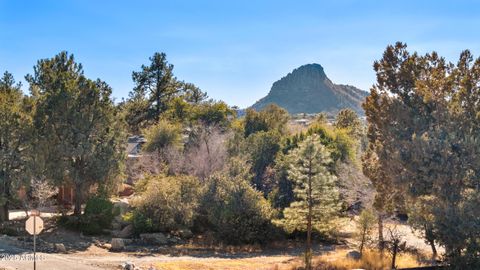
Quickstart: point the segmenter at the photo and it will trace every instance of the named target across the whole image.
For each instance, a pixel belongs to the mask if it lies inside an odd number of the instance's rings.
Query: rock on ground
[[[143,234],[140,234],[140,237],[143,242],[147,244],[158,245],[164,245],[168,244],[168,240],[163,233],[147,233]]]
[[[125,227],[118,233],[118,237],[121,238],[130,238],[133,234],[134,228],[132,224],[130,224]]]
[[[347,258],[355,260],[359,260],[361,259],[361,255],[360,252],[356,251],[351,251],[347,253],[346,256]]]
[[[58,243],[54,245],[55,251],[59,253],[66,253],[67,251],[64,245],[65,244],[59,243]]]
[[[123,240],[124,239],[118,238],[112,238],[111,242],[111,246],[110,250],[113,251],[120,251],[124,249],[125,248],[125,244]]]
[[[121,266],[123,270],[133,270],[137,269],[133,263],[131,262],[127,262],[121,265]]]
[[[185,239],[188,239],[193,237],[193,234],[191,230],[187,229],[183,229],[178,231],[178,236]]]

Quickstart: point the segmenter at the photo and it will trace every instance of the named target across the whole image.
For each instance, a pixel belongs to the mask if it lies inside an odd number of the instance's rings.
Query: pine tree
[[[374,213],[369,209],[364,209],[360,214],[358,219],[356,222],[357,237],[359,242],[359,251],[361,256],[363,255],[363,251],[365,247],[371,239],[370,235],[376,221],[376,217]]]
[[[389,194],[398,194],[415,203],[424,204],[420,201],[428,197],[428,204],[436,207],[423,207],[420,220],[423,224],[427,240],[435,242],[445,247],[445,259],[455,269],[478,269],[480,265],[478,238],[479,240],[480,212],[478,205],[480,199],[478,195],[480,158],[480,57],[475,60],[469,51],[464,51],[456,64],[449,63],[435,52],[423,55],[409,52],[405,44],[399,42],[386,48],[382,58],[373,64],[378,79],[364,105],[365,111],[369,125],[368,131],[370,158],[365,159],[370,165],[372,175],[377,175],[372,180],[380,180],[386,176],[388,181],[377,181],[376,188],[380,187]]]
[[[208,96],[206,92],[202,92],[201,89],[192,83],[182,83],[182,92],[183,92],[185,96],[185,100],[190,103],[196,104],[200,103],[208,98]]]
[[[339,211],[338,197],[339,195],[336,186],[336,177],[329,172],[329,165],[332,161],[329,151],[320,143],[320,137],[315,134],[308,137],[296,148],[289,153],[287,157],[290,162],[289,177],[294,183],[294,189],[295,201],[291,203],[289,207],[284,210],[284,217],[283,224],[288,231],[307,231],[306,253],[305,256],[306,269],[311,269],[311,240],[312,230],[314,229],[320,232],[325,232],[331,229],[332,221]]]
[[[177,81],[173,74],[173,65],[168,63],[165,53],[156,53],[148,59],[152,62],[148,66],[142,65],[140,71],[132,73],[132,77],[135,84],[133,91],[130,96],[140,100],[144,96],[148,102],[147,114],[144,113],[142,121],[155,122],[159,120],[161,113],[168,109],[168,104],[173,97],[178,93],[181,83]]]
[[[380,148],[380,143],[372,141],[373,135],[370,138],[370,142],[367,150],[362,157],[362,167],[364,175],[369,178],[375,190],[375,195],[373,205],[377,213],[378,231],[378,247],[381,252],[383,252],[385,247],[385,242],[383,232],[384,231],[383,220],[388,214],[392,214],[395,207],[396,202],[403,200],[402,194],[398,189],[393,189],[394,185],[392,178],[379,163],[378,158],[375,152],[375,149]]]
[[[124,149],[125,141],[122,126],[117,120],[117,112],[111,98],[111,89],[106,83],[99,80],[93,81],[84,76],[81,64],[76,63],[73,56],[64,51],[52,58],[40,60],[34,68],[34,74],[26,77],[36,101],[36,111],[34,117],[34,123],[36,130],[36,152],[42,156],[43,173],[47,178],[52,179],[59,184],[72,184],[75,188],[75,204],[74,215],[80,215],[85,192],[94,185],[104,188],[115,188],[111,181],[118,180],[125,157]]]
[[[2,78],[0,78],[0,222],[8,220],[8,214],[9,206],[15,194],[15,189],[20,187],[22,182],[25,182],[27,177],[28,157],[29,147],[30,143],[28,134],[31,126],[31,117],[25,107],[25,99],[20,88],[20,84],[16,84],[13,77],[10,73],[5,72]]]
[[[357,135],[357,133],[361,131],[362,125],[362,124],[356,112],[351,109],[342,109],[337,115],[335,121],[335,127],[340,128],[347,129],[351,130],[351,131],[353,135]]]
[[[133,89],[129,94],[129,98],[120,104],[121,109],[126,122],[131,133],[138,133],[142,130],[158,122],[161,118],[165,118],[171,121],[180,121],[182,122],[190,120],[190,111],[198,106],[208,104],[221,104],[218,102],[207,102],[208,94],[192,83],[180,81],[174,76],[173,71],[174,66],[167,61],[166,53],[156,53],[149,58],[150,62],[148,65],[142,65],[140,71],[133,71],[132,78],[135,85]]]

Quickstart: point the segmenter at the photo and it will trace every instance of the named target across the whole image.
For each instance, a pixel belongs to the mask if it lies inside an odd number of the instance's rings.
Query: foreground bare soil
[[[252,269],[268,270],[272,269],[289,270],[301,264],[301,258],[303,251],[303,243],[296,241],[284,241],[273,244],[268,247],[250,246],[238,247],[216,246],[203,242],[199,238],[189,243],[174,246],[160,247],[134,247],[127,252],[109,252],[109,237],[87,237],[74,232],[52,227],[39,237],[39,243],[63,243],[67,248],[67,254],[58,253],[45,249],[38,253],[37,269],[60,270],[67,270],[122,269],[121,265],[127,262],[131,262],[140,269],[154,269],[175,270],[184,269],[191,270],[210,269],[215,270],[225,269],[229,270]],[[13,270],[33,269],[33,262],[26,260],[23,256],[32,254],[31,248],[32,244],[28,238],[24,236],[22,241],[7,237],[0,238],[0,270],[6,269]],[[342,245],[326,245],[318,243],[313,247],[316,260],[326,262],[343,263],[342,265],[355,265],[354,263],[346,264],[346,256],[347,252],[355,249],[356,243],[353,238],[354,224],[351,219],[345,219],[340,234]],[[404,224],[391,223],[387,224],[395,227],[401,231],[409,247],[428,257],[430,250],[428,246]],[[406,267],[421,265],[413,256],[406,256],[401,259],[400,267]]]
[[[37,263],[37,269],[66,270],[121,269],[120,265],[126,262],[130,262],[143,269],[236,269],[271,269],[277,266],[282,266],[278,269],[287,269],[290,264],[299,260],[297,255],[298,251],[291,251],[291,254],[279,255],[271,251],[247,253],[222,253],[213,251],[201,252],[200,253],[193,251],[188,255],[181,255],[181,250],[176,250],[173,255],[158,254],[154,254],[147,252],[125,253],[115,253],[93,245],[84,251],[66,254],[37,253],[39,260]],[[6,244],[0,243],[0,250],[10,250],[9,254],[11,258],[1,261],[0,269],[32,269],[33,262],[18,259],[24,255],[31,254],[29,251],[5,245]],[[188,253],[187,249],[182,251]]]
[[[201,256],[197,255],[185,255],[177,256],[157,254],[135,253],[113,253],[93,246],[86,251],[70,254],[51,254],[43,253],[37,254],[40,259],[37,263],[37,269],[62,270],[68,269],[71,270],[122,269],[121,265],[126,262],[132,263],[140,269],[184,270],[201,270],[205,269],[216,270],[224,269],[229,270],[257,269],[262,270],[290,270],[301,265],[301,258],[296,254],[275,255],[268,252],[247,255],[205,254]],[[317,252],[315,259],[325,262],[334,262],[338,265],[355,265],[344,258],[348,249],[340,249],[330,252],[321,253]],[[33,269],[32,261],[2,261],[0,269]],[[399,267],[411,267],[420,265],[410,257],[409,257],[400,261]]]

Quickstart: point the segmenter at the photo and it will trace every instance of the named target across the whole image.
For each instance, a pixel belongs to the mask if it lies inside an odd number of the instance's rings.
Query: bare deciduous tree
[[[137,158],[127,161],[127,173],[130,185],[148,175],[157,175],[162,173],[170,175],[175,175],[184,174],[193,175],[200,179],[205,179],[215,172],[219,171],[223,169],[228,158],[226,142],[231,133],[226,133],[217,127],[205,126],[199,126],[190,132],[189,140],[183,148],[171,147],[163,150],[161,154],[155,152],[145,153]]]
[[[126,173],[128,180],[126,181],[130,184],[133,184],[147,175],[157,175],[165,172],[167,167],[163,158],[156,152],[153,153],[145,154],[138,157],[134,159],[127,160]],[[173,152],[173,150],[169,150],[168,153]]]
[[[391,270],[392,269],[397,269],[396,266],[396,261],[397,255],[401,252],[405,250],[406,246],[406,241],[403,241],[405,235],[398,229],[396,225],[392,226],[387,227],[388,235],[388,240],[386,243],[389,251],[392,256]]]
[[[188,148],[185,157],[184,167],[187,173],[197,176],[200,179],[205,179],[213,173],[221,170],[224,166],[227,159],[227,151],[226,142],[229,134],[222,132],[218,127],[202,127],[197,134],[197,139],[196,143]]]
[[[43,177],[36,177],[31,179],[30,186],[30,191],[28,195],[24,200],[24,205],[25,209],[39,208],[52,206],[54,203],[54,197],[58,192],[58,188],[52,185],[48,180]]]
[[[364,176],[360,168],[355,164],[349,161],[345,162],[339,162],[337,172],[338,170],[338,185],[340,193],[341,198],[347,205],[349,210],[353,210],[358,213],[361,208],[368,208],[373,204],[374,198],[373,198],[375,193],[372,185],[368,178]]]

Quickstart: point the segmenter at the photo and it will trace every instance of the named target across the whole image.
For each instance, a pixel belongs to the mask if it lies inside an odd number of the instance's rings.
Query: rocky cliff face
[[[353,86],[348,85],[334,84],[326,75],[321,65],[317,64],[307,64],[296,69],[272,85],[271,89],[267,96],[256,102],[252,107],[253,109],[260,110],[270,103],[274,103],[288,110],[290,114],[301,113],[311,113],[326,112],[335,113],[344,108],[350,108],[362,115],[364,114],[361,104],[368,93]]]

